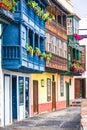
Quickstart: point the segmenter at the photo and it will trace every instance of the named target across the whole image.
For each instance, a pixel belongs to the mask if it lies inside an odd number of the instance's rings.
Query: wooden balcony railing
[[[67,32],[66,28],[62,26],[54,21],[53,21],[49,23],[47,21],[46,25],[46,29],[50,30],[52,32],[58,36],[59,36],[64,39],[67,40]]]
[[[51,58],[50,62],[46,62],[46,67],[51,68],[57,69],[58,70],[67,71],[68,69],[68,60],[64,58],[62,58],[56,55],[52,54],[52,58]]]

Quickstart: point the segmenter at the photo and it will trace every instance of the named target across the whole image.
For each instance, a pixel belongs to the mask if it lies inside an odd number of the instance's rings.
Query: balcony
[[[2,46],[2,67],[3,69],[7,69],[15,71],[24,72],[29,73],[42,72],[45,70],[45,63],[44,59],[40,59],[39,56],[32,56],[31,54],[27,53],[26,49],[22,47],[18,46]]]
[[[35,12],[32,8],[29,7],[27,3],[23,0],[24,1],[20,1],[17,6],[17,9],[14,15],[15,19],[17,20],[21,20],[26,24],[32,27],[33,29],[35,26],[36,25],[38,27],[39,33],[41,28],[43,31],[45,28],[45,21],[40,18]]]
[[[46,28],[51,31],[58,36],[60,36],[60,37],[65,39],[66,41],[67,39],[67,33],[66,28],[65,28],[59,24],[54,21],[53,21],[50,23],[47,22],[46,24]]]
[[[47,70],[51,70],[51,72],[53,68],[55,71],[67,71],[68,69],[68,63],[67,59],[59,57],[59,56],[52,54],[52,60],[51,58],[50,62],[46,62],[46,66]]]

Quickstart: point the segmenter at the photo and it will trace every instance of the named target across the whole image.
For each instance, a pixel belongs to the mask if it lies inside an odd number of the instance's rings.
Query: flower
[[[82,64],[84,63],[79,60],[74,59],[73,61],[72,59],[72,65],[70,66],[70,70],[76,73],[83,73],[84,71],[84,69],[82,65],[84,65]]]
[[[74,34],[75,39],[78,40],[82,40],[84,38],[80,35],[76,34]]]

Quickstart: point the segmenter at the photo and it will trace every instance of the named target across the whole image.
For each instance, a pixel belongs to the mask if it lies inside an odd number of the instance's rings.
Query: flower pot
[[[28,53],[33,54],[33,51],[31,50],[28,51],[30,52]]]
[[[0,2],[0,7],[1,7],[6,10],[8,10],[8,6],[6,5],[2,2]]]
[[[34,52],[34,56],[38,56],[38,53],[36,52]]]

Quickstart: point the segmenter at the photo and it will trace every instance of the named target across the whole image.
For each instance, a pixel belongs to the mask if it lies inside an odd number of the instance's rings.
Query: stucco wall
[[[3,113],[4,113],[3,102],[4,101],[3,98],[3,94],[4,96],[3,91],[3,74],[2,69],[1,56],[1,38],[0,41],[0,126],[3,126],[4,121],[3,123],[3,116],[4,118]],[[1,24],[0,26],[0,36],[1,34]]]
[[[71,13],[73,12],[73,6],[71,2],[72,1],[64,0],[57,0],[63,7]]]

